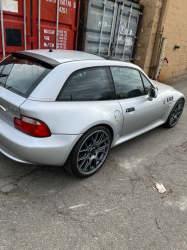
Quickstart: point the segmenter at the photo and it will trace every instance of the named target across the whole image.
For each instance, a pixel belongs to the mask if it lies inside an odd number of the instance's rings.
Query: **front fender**
[[[175,105],[176,102],[182,98],[185,100],[185,95],[180,92],[174,89],[170,89],[172,90],[160,93],[161,97],[162,95],[164,105],[163,110],[164,108],[164,113],[161,118],[162,119],[166,122],[172,110]]]

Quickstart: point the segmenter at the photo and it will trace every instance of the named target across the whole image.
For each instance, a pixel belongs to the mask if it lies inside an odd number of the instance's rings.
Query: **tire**
[[[74,147],[64,167],[67,170],[71,173],[78,177],[85,178],[90,176],[94,174],[101,168],[105,161],[108,155],[110,149],[111,143],[112,140],[110,131],[104,126],[96,126],[87,131],[79,140]]]
[[[182,114],[185,102],[186,101],[182,98],[178,100],[172,110],[165,124],[163,125],[167,128],[171,128],[175,126],[178,122]]]

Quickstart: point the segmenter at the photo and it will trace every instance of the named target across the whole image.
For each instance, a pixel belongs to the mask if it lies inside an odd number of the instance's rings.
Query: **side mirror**
[[[151,101],[154,99],[152,98],[157,98],[158,94],[158,91],[156,89],[152,88],[150,88],[148,92],[148,100]]]

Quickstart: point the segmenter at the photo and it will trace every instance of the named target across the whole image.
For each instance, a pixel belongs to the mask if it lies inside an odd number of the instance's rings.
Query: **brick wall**
[[[143,16],[142,19],[140,28],[140,32],[139,36],[135,53],[134,61],[133,62],[137,65],[139,66],[148,74],[151,62],[153,49],[154,47],[155,39],[158,25],[162,6],[163,0],[140,0],[140,4],[144,6]]]
[[[180,74],[187,73],[187,0],[171,0],[170,3],[164,27],[164,33],[163,35],[168,38],[168,39],[165,52],[165,56],[169,59],[169,63],[163,62],[161,73],[159,78],[160,80],[172,77]],[[174,49],[175,45],[181,46],[180,47],[180,49]]]
[[[168,38],[165,52],[165,56],[168,58],[169,62],[164,61],[162,67],[159,79],[161,80],[187,72],[187,0],[144,0],[140,0],[140,4],[144,5],[144,10],[141,24],[140,29],[139,39],[138,40],[134,58],[134,63],[141,67],[148,75],[151,67],[151,62],[155,44],[155,39],[157,31],[158,26],[161,12],[164,1],[168,1],[169,3],[167,10],[166,15],[163,25],[164,29],[163,36]],[[175,45],[180,46],[180,49],[174,50]]]

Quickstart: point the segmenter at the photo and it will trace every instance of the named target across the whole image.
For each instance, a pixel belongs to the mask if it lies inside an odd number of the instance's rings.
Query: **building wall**
[[[164,79],[181,74],[186,73],[187,71],[187,0],[170,0],[170,4],[168,10],[167,16],[164,27],[164,31],[163,35],[168,38],[165,52],[165,56],[168,58],[169,62],[168,65],[164,60],[162,67],[162,68],[159,79],[161,80]],[[181,46],[180,47],[180,49],[174,49],[175,45]]]
[[[143,15],[140,28],[140,32],[135,53],[135,56],[133,61],[136,65],[140,66],[148,75],[149,72],[152,56],[155,40],[158,25],[162,6],[163,0],[140,0],[140,4],[144,6]]]
[[[163,62],[159,80],[161,80],[187,72],[187,0],[140,0],[140,4],[144,5],[144,10],[142,20],[140,27],[140,32],[135,53],[134,63],[141,67],[147,74],[152,75],[151,69],[156,63],[151,61],[155,53],[158,54],[157,49],[155,52],[155,38],[162,37],[167,37],[167,43],[165,51],[165,57],[168,57],[169,63],[165,61]],[[160,25],[162,6],[167,5],[164,16],[164,21]],[[180,49],[174,50],[175,45],[180,46]]]

